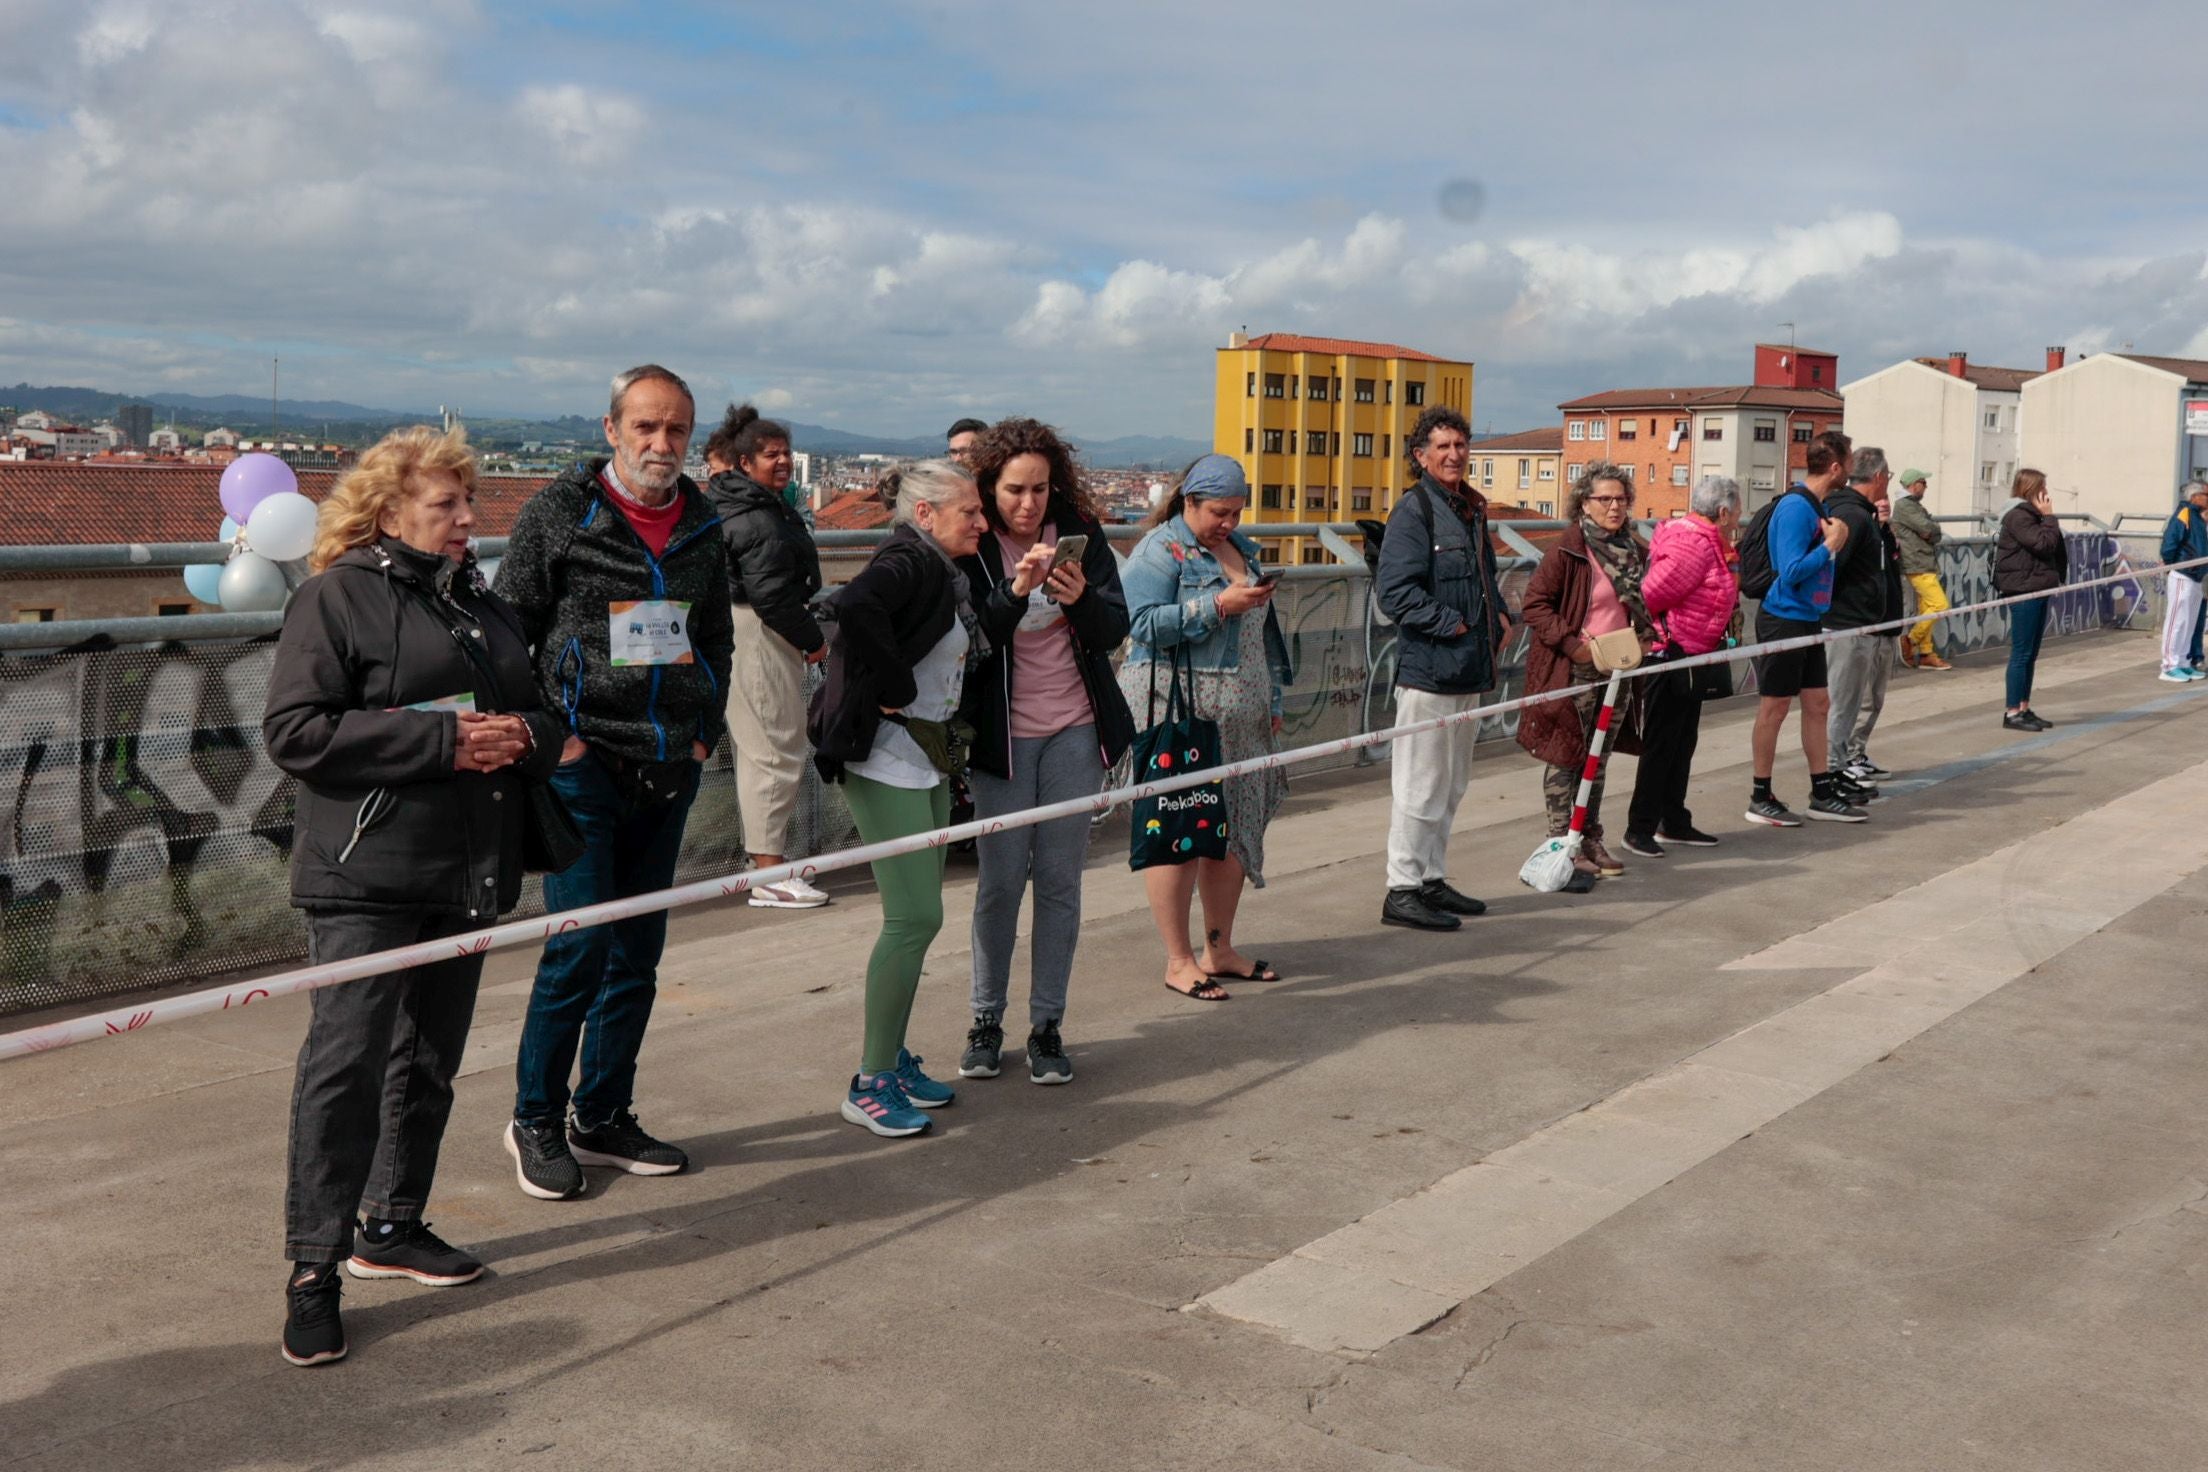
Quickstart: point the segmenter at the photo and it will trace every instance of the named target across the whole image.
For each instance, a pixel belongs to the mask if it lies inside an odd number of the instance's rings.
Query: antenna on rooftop
[[[1787,339],[1789,347],[1796,346],[1795,337],[1796,323],[1788,321],[1778,324],[1787,330]]]

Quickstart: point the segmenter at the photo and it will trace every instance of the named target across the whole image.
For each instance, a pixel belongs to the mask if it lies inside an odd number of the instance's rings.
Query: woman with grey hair
[[[1739,603],[1737,556],[1731,542],[1740,519],[1742,499],[1739,483],[1728,476],[1704,475],[1690,493],[1689,513],[1656,529],[1640,591],[1659,636],[1654,652],[1659,659],[1709,653],[1724,646]],[[1703,707],[1691,670],[1661,668],[1641,679],[1644,688],[1643,746],[1623,842],[1629,850],[1648,857],[1662,857],[1665,843],[1708,848],[1718,840],[1695,827],[1686,800]]]
[[[1132,628],[1119,684],[1140,728],[1162,718],[1154,700],[1158,662],[1184,657],[1193,678],[1193,714],[1219,724],[1223,760],[1230,763],[1276,751],[1282,691],[1291,677],[1286,645],[1272,607],[1273,583],[1261,575],[1257,544],[1237,530],[1250,491],[1238,462],[1214,453],[1192,463],[1151,518],[1151,529],[1132,553],[1122,576]],[[1143,871],[1151,909],[1166,950],[1165,985],[1198,1001],[1226,1000],[1229,994],[1220,981],[1277,981],[1279,973],[1235,949],[1233,930],[1244,882],[1263,888],[1263,836],[1287,792],[1286,773],[1274,768],[1223,782],[1228,853],[1224,859],[1151,867]],[[1191,946],[1187,927],[1193,898],[1200,895],[1207,941],[1200,955]]]
[[[988,650],[956,559],[973,555],[987,526],[975,483],[964,467],[934,459],[885,476],[881,491],[894,507],[895,530],[835,599],[836,622],[824,685],[815,697],[808,725],[822,777],[841,782],[862,841],[874,844],[943,827],[950,817],[949,778],[964,769],[973,728],[964,717],[966,668]],[[883,1136],[910,1136],[930,1127],[925,1110],[952,1103],[954,1091],[925,1074],[904,1041],[925,955],[943,922],[942,847],[873,862],[884,922],[867,967],[864,1036],[860,1067],[840,1108],[843,1119]]]
[[[1521,715],[1518,743],[1545,763],[1543,793],[1549,836],[1562,837],[1568,833],[1601,695],[1592,646],[1598,637],[1631,629],[1645,650],[1654,634],[1641,592],[1649,548],[1632,524],[1633,486],[1629,470],[1600,460],[1589,466],[1568,496],[1565,509],[1571,523],[1534,572],[1521,605],[1529,635],[1524,693],[1534,696],[1585,686],[1577,696],[1530,705]],[[1620,877],[1626,868],[1605,846],[1600,811],[1604,782],[1598,776],[1588,797],[1582,843],[1574,864],[1583,874]],[[1640,680],[1624,681],[1613,725],[1612,751],[1627,754],[1639,752]]]

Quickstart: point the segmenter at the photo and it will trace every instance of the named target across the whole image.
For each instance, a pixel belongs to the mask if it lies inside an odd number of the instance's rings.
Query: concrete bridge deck
[[[1902,775],[1863,827],[1747,830],[1745,711],[1727,710],[1706,730],[1694,804],[1722,847],[1642,861],[1586,898],[1534,896],[1512,877],[1538,836],[1537,768],[1514,749],[1484,759],[1455,838],[1455,877],[1494,908],[1453,936],[1376,925],[1387,792],[1378,771],[1303,782],[1270,840],[1271,886],[1245,904],[1244,943],[1287,977],[1211,1007],[1167,996],[1142,895],[1109,842],[1096,845],[1068,1035],[1078,1081],[1045,1091],[1018,1076],[965,1085],[930,1139],[881,1142],[835,1120],[877,910],[860,882],[816,915],[720,908],[677,917],[638,1104],[646,1124],[691,1148],[694,1173],[651,1181],[595,1171],[584,1199],[551,1205],[520,1196],[499,1143],[530,957],[494,956],[430,1218],[494,1265],[467,1288],[348,1283],[349,1362],[304,1373],[277,1358],[282,1125],[304,1003],[292,1000],[0,1065],[0,1467],[31,1469],[618,1468],[2199,1468],[2208,1436],[2208,1090],[2198,956],[2208,889],[2208,692],[2156,683],[2147,635],[2095,635],[2049,647],[2035,703],[2060,725],[2037,738],[2000,730],[1998,654],[1949,675],[1899,673],[1875,753]],[[915,1048],[948,1065],[962,1036],[970,869],[959,870],[914,1024]]]

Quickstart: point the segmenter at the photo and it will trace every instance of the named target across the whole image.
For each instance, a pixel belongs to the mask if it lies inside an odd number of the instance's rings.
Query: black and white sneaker
[[[1774,796],[1758,796],[1753,798],[1744,816],[1750,822],[1781,828],[1792,828],[1801,826],[1803,820]]]
[[[1622,844],[1629,852],[1646,857],[1660,858],[1665,856],[1665,851],[1654,835],[1636,832],[1629,829],[1623,836]]]
[[[280,1344],[283,1358],[294,1366],[309,1367],[342,1360],[349,1351],[340,1314],[342,1283],[337,1263],[296,1263],[287,1284],[287,1317]]]
[[[1841,775],[1860,784],[1869,784],[1893,774],[1888,770],[1883,768],[1864,755],[1849,762],[1841,769]]]
[[[1004,1039],[1000,1014],[992,1010],[976,1013],[958,1068],[959,1076],[966,1078],[994,1078],[1001,1072],[1001,1055]]]
[[[515,1160],[518,1184],[525,1194],[544,1200],[562,1200],[581,1194],[585,1177],[569,1147],[562,1124],[533,1125],[511,1120],[504,1134],[505,1151]]]
[[[1881,794],[1878,788],[1870,784],[1856,781],[1839,774],[1834,774],[1834,792],[1849,804],[1864,806],[1879,799]]]
[[[567,1143],[574,1159],[580,1164],[610,1166],[635,1175],[656,1176],[676,1174],[686,1169],[689,1162],[686,1152],[643,1131],[632,1111],[623,1110],[601,1125],[585,1128],[579,1119],[572,1121],[567,1131]]]
[[[345,1269],[356,1279],[406,1278],[427,1286],[454,1286],[475,1280],[485,1271],[481,1261],[441,1240],[424,1221],[393,1222],[370,1219],[356,1235],[355,1250]]]
[[[1674,829],[1669,827],[1660,828],[1655,836],[1660,844],[1701,847],[1716,847],[1719,842],[1718,838],[1693,827],[1690,823]]]
[[[1026,1040],[1031,1082],[1040,1085],[1054,1085],[1070,1083],[1073,1077],[1072,1067],[1064,1051],[1056,1020],[1052,1019],[1032,1030]]]
[[[1807,809],[1807,816],[1814,820],[1835,822],[1856,823],[1866,821],[1869,815],[1863,808],[1854,805],[1836,793],[1835,795],[1813,797]]]

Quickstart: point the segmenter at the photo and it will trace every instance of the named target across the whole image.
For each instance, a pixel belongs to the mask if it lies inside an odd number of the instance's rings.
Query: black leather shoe
[[[1462,924],[1457,916],[1437,908],[1429,902],[1421,889],[1389,889],[1382,911],[1381,923],[1432,931],[1455,931]]]
[[[1447,884],[1443,879],[1429,880],[1419,889],[1418,894],[1430,908],[1449,914],[1461,916],[1478,916],[1486,913],[1487,907],[1483,900],[1463,894]]]

